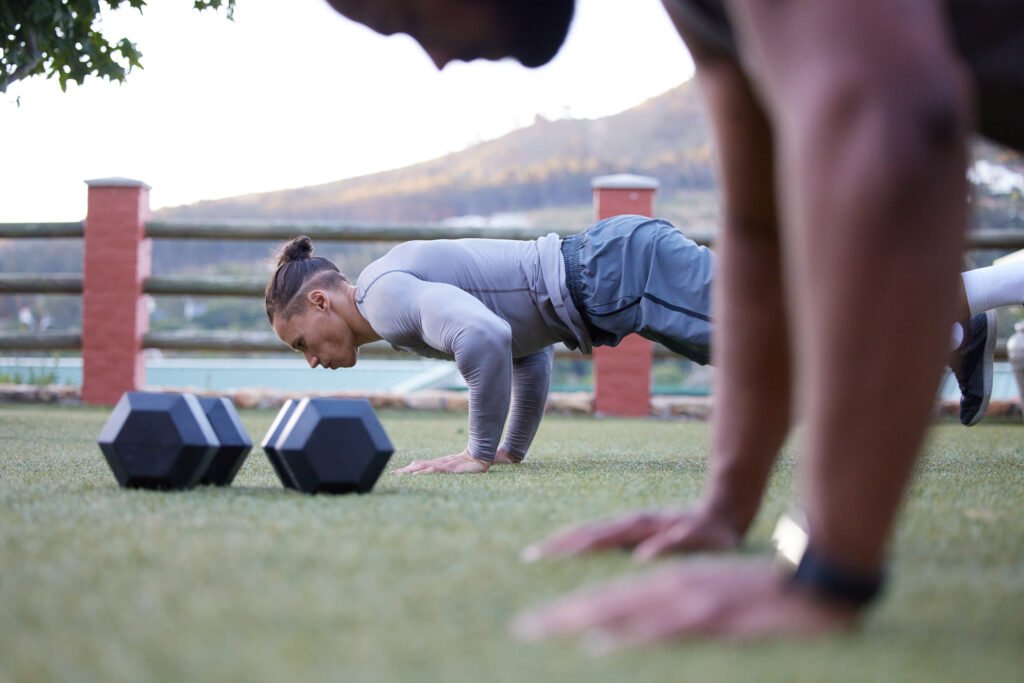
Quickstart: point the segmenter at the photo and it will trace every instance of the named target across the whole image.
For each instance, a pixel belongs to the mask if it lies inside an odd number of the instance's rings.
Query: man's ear
[[[325,311],[329,309],[330,305],[330,299],[327,293],[319,289],[312,289],[307,295],[307,299],[316,310],[321,311]]]

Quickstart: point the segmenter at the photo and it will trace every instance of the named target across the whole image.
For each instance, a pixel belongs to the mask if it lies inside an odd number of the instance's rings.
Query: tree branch
[[[27,50],[25,56],[29,61],[25,61],[9,75],[5,74],[0,79],[0,93],[5,92],[8,86],[13,83],[23,79],[30,75],[35,71],[42,60],[43,56],[38,47],[38,43],[35,31],[31,29],[27,29],[26,34],[26,44]]]

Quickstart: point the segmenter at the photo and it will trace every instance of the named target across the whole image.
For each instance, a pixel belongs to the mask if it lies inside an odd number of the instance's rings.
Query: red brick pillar
[[[616,348],[596,347],[593,352],[595,395],[595,413],[601,415],[648,416],[651,390],[651,372],[653,360],[653,343],[637,335],[628,335]],[[595,178],[592,182],[596,218],[599,220],[617,215],[630,214],[653,216],[654,195],[658,187],[657,180],[649,177],[623,174]]]
[[[145,236],[145,225],[149,212],[149,186],[139,181],[120,178],[88,180],[88,209],[85,224],[83,276],[83,311],[82,334],[83,374],[82,399],[84,403],[113,405],[124,392],[139,389],[145,384],[145,370],[142,352],[142,338],[148,327],[148,306],[141,290],[151,267],[151,243]]]

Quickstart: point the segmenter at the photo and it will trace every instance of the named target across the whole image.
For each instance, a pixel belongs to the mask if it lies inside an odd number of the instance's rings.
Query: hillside
[[[663,193],[684,189],[709,191],[714,185],[708,125],[695,83],[686,83],[632,109],[602,119],[549,121],[539,118],[531,126],[453,154],[400,169],[309,187],[243,196],[166,209],[157,214],[162,218],[317,218],[359,220],[377,222],[433,221],[460,215],[526,211],[589,202],[591,178],[598,175],[625,172],[654,176],[662,183]]]
[[[614,173],[634,173],[656,177],[661,184],[655,210],[684,229],[710,229],[717,224],[717,205],[709,123],[696,83],[688,82],[617,115],[591,120],[536,120],[533,125],[453,154],[395,170],[313,186],[208,201],[160,210],[156,217],[168,219],[273,218],[340,219],[373,222],[428,222],[469,215],[519,214],[533,224],[568,230],[583,227],[592,217],[590,181],[595,176]],[[976,178],[975,223],[997,229],[1023,229],[1021,190],[1014,194],[1003,189],[992,193],[986,180]],[[1024,173],[1024,157],[982,142],[974,146],[974,155],[1016,175]]]

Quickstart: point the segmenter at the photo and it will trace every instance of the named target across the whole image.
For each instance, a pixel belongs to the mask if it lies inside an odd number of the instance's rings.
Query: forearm
[[[698,57],[698,75],[715,121],[724,203],[722,234],[716,252],[718,260],[713,297],[715,327],[712,362],[716,367],[716,409],[712,428],[713,444],[708,483],[703,502],[711,516],[726,524],[741,539],[757,513],[770,472],[790,425],[790,356],[777,213],[774,197],[774,158],[771,131],[746,80],[734,62]]]
[[[500,447],[516,460],[523,460],[531,445],[544,414],[550,384],[553,356],[553,347],[548,347],[542,351],[516,360],[513,365],[512,402],[509,419],[504,438]]]
[[[467,383],[469,396],[467,453],[475,458],[489,462],[493,461],[506,420],[511,400],[512,362],[509,346],[503,339],[471,333],[465,335],[469,341],[456,346],[455,353],[457,367]]]
[[[712,514],[725,521],[742,539],[757,513],[774,463],[790,426],[790,362],[781,284],[778,271],[766,268],[766,264],[778,264],[778,245],[749,226],[725,229],[718,251],[721,265],[715,300],[730,303],[718,307],[715,318],[718,322],[715,345],[716,381],[715,392],[717,409],[713,426],[713,446],[704,503]]]
[[[923,153],[917,173],[908,167],[883,169],[877,164],[865,163],[857,179],[844,178],[851,184],[834,205],[807,206],[808,217],[840,216],[848,205],[860,207],[856,217],[842,216],[829,245],[816,238],[806,224],[806,247],[816,255],[805,262],[807,282],[833,278],[834,287],[803,293],[805,321],[798,326],[810,335],[808,316],[819,319],[817,334],[807,349],[805,404],[809,427],[806,434],[805,485],[806,503],[812,539],[825,554],[856,570],[871,571],[882,563],[893,520],[932,415],[940,370],[946,358],[964,224],[965,160],[950,149],[948,156],[934,149]],[[804,159],[824,183],[830,175],[825,167],[837,161]],[[839,152],[848,159],[860,151],[848,148]],[[878,183],[893,184],[879,193]],[[921,245],[928,244],[927,256],[922,256]],[[870,245],[885,243],[884,251]]]
[[[404,316],[418,322],[418,333],[423,342],[433,348],[451,355],[469,390],[469,437],[466,452],[473,457],[488,462],[493,461],[509,410],[512,377],[511,330],[507,321],[500,319],[475,299],[458,288],[414,281],[406,286],[412,288],[421,287],[414,300],[416,307]]]

